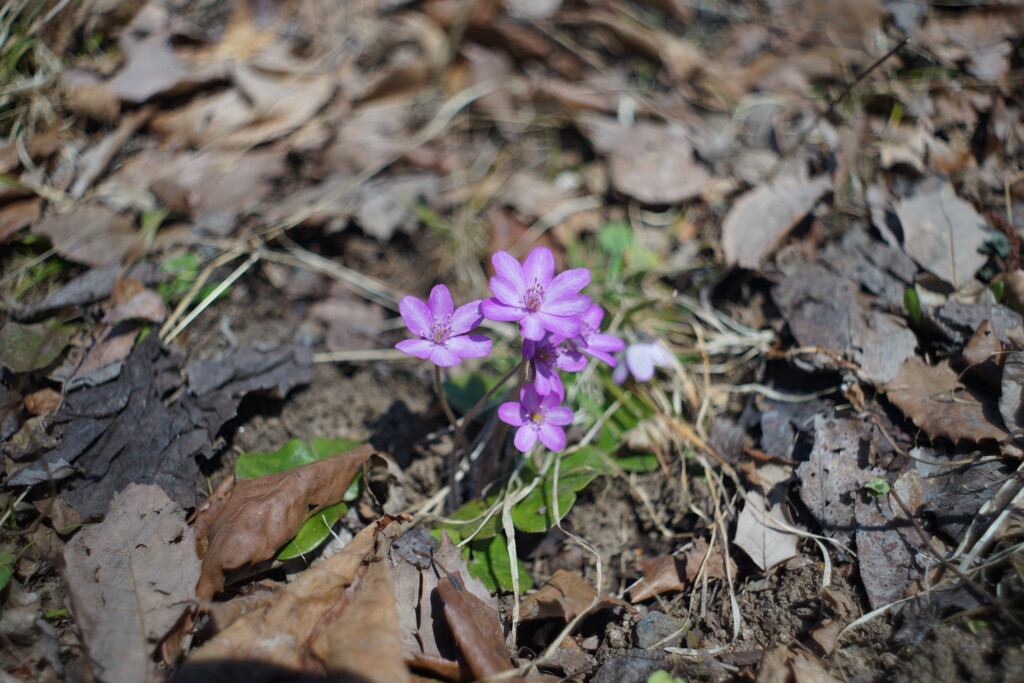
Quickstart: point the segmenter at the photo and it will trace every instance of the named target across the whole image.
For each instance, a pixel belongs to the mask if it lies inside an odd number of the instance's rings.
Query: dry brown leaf
[[[870,605],[875,609],[905,597],[911,584],[923,575],[924,568],[921,563],[922,558],[930,559],[926,552],[918,550],[919,538],[897,507],[884,498],[870,498],[858,497],[855,506],[857,528],[856,539],[858,567]]]
[[[1001,382],[1001,393],[999,401],[999,410],[1007,427],[1017,436],[1024,430],[1024,351],[1018,349],[1007,354],[1004,360]]]
[[[114,306],[108,310],[102,321],[106,324],[113,324],[127,320],[144,320],[155,323],[160,323],[166,318],[167,310],[162,297],[153,290],[144,289],[133,295],[129,300]]]
[[[140,104],[158,95],[181,94],[224,78],[224,62],[210,62],[202,68],[194,69],[180,60],[171,44],[169,11],[160,2],[150,2],[136,14],[131,23],[122,30],[119,40],[120,46],[126,57],[126,64],[107,84],[111,93],[125,102]]]
[[[311,651],[325,666],[330,678],[357,680],[369,683],[404,683],[411,680],[402,655],[403,650],[393,588],[387,559],[381,558],[370,563],[361,581],[350,588],[347,595],[348,601],[340,615],[323,626],[311,643]]]
[[[709,178],[702,165],[697,162],[685,131],[676,126],[642,120],[627,128],[608,117],[585,112],[578,115],[577,123],[595,149],[608,157],[610,180],[615,189],[642,202],[652,204],[678,204],[699,196]]]
[[[444,615],[467,666],[476,679],[486,678],[514,668],[505,640],[498,612],[468,590],[459,571],[447,575],[438,582],[437,589],[443,604]]]
[[[973,335],[964,348],[961,357],[966,375],[973,378],[994,390],[999,389],[1002,377],[1003,347],[994,324],[986,319],[976,329]]]
[[[79,172],[68,193],[74,198],[80,198],[106,170],[108,166],[117,154],[121,153],[127,142],[156,112],[152,104],[122,117],[118,127],[98,141],[82,154],[79,163]]]
[[[69,260],[98,268],[123,262],[128,254],[141,247],[141,240],[132,218],[124,214],[118,214],[102,205],[94,204],[84,204],[78,206],[68,213],[49,215],[37,222],[31,232],[47,238],[59,254]]]
[[[403,516],[385,518],[364,528],[338,553],[300,574],[274,596],[268,605],[259,607],[244,615],[215,637],[209,640],[192,655],[182,669],[181,676],[206,671],[206,667],[221,663],[229,670],[243,660],[280,667],[294,672],[309,671],[311,662],[304,656],[305,650],[318,631],[320,624],[336,606],[343,606],[350,588],[361,579],[362,573],[370,563],[381,558],[378,545],[388,539],[396,538],[408,526],[410,518]],[[312,672],[322,676],[322,664],[317,664]],[[340,610],[337,618],[344,619],[344,610]]]
[[[985,264],[987,257],[978,252],[988,237],[983,217],[968,203],[957,196],[951,183],[947,181],[936,189],[922,192],[896,203],[895,210],[904,231],[904,249],[921,266],[958,290],[973,280],[976,272]]]
[[[101,681],[147,681],[155,674],[154,648],[189,608],[199,570],[199,560],[194,551],[193,531],[186,525],[184,511],[168,498],[159,486],[133,484],[115,496],[106,519],[98,525],[82,529],[64,548],[65,576],[76,626],[82,636],[94,674]]]
[[[833,187],[830,176],[824,175],[808,181],[792,179],[764,185],[745,194],[737,199],[723,221],[722,228],[722,245],[726,263],[752,270],[759,270],[767,257],[779,247],[788,234],[814,207],[824,194]]]
[[[224,572],[272,558],[281,546],[291,538],[310,515],[341,500],[345,491],[362,465],[374,452],[373,446],[365,444],[347,452],[282,472],[237,482],[218,518],[210,525],[208,550],[203,560],[203,570],[196,592],[199,599],[208,600],[224,587]]]
[[[894,379],[883,388],[889,398],[909,418],[932,438],[947,438],[956,443],[963,441],[976,442],[991,439],[1002,442],[1009,436],[1003,427],[994,395],[982,396],[959,382],[959,375],[946,359],[933,367],[917,356],[907,359]]]
[[[769,507],[768,503],[759,492],[752,490],[747,492],[745,505],[739,516],[733,542],[745,552],[765,572],[780,563],[799,555],[797,534],[784,530],[783,524],[789,526],[785,519],[781,505],[777,503]]]
[[[0,243],[5,242],[19,230],[33,224],[40,216],[42,204],[41,197],[12,202],[0,208]]]
[[[726,577],[724,558],[720,547],[716,545],[709,553],[709,545],[705,539],[701,538],[693,542],[682,554],[656,557],[641,561],[636,565],[643,577],[630,590],[630,601],[635,604],[662,593],[680,590],[696,580],[702,566],[709,579],[722,579]],[[737,576],[737,568],[730,558],[730,570],[733,577]]]
[[[521,604],[520,610],[521,620],[525,621],[535,619],[558,618],[568,622],[590,607],[592,601],[597,594],[596,590],[587,583],[579,573],[565,570],[558,570],[537,592],[527,597]],[[629,611],[635,611],[627,602],[613,596],[602,595],[594,607],[594,611],[618,607],[622,607]]]
[[[24,405],[27,412],[31,415],[36,416],[48,414],[54,412],[60,405],[62,398],[60,393],[50,388],[45,388],[24,396]]]

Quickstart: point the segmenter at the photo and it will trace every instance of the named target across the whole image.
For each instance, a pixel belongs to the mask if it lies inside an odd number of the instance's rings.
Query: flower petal
[[[516,259],[506,252],[498,250],[492,256],[492,264],[494,267],[496,275],[508,281],[514,289],[520,292],[525,292],[527,285],[522,265]]]
[[[481,306],[481,310],[483,314],[487,319],[495,321],[520,321],[526,313],[520,308],[514,308],[503,304],[494,299],[489,299],[482,302]]]
[[[605,314],[605,312],[599,304],[592,303],[580,316],[584,323],[595,331],[599,330],[602,321]]]
[[[558,298],[569,295],[578,295],[582,289],[590,283],[591,279],[591,274],[589,270],[585,268],[578,268],[565,271],[556,276],[546,289],[548,298]]]
[[[534,412],[541,404],[542,400],[533,383],[526,383],[522,388],[520,392],[520,401],[524,413],[529,414]]]
[[[617,360],[610,354],[620,351],[625,348],[625,341],[611,335],[603,334],[595,334],[590,336],[589,340],[580,349],[590,355],[603,361],[613,367],[617,366]]]
[[[559,369],[569,372],[578,372],[584,369],[587,364],[587,359],[583,354],[577,351],[567,349],[561,355],[557,364],[556,364]]]
[[[553,254],[547,247],[535,247],[526,258],[523,264],[523,270],[527,286],[531,286],[535,281],[546,288],[552,281],[555,266]]]
[[[517,288],[513,282],[503,277],[495,276],[490,279],[489,283],[492,291],[498,301],[508,306],[519,307],[522,305],[525,294],[525,289]]]
[[[534,382],[538,395],[545,396],[552,393],[560,393],[564,394],[564,389],[561,388],[562,382],[560,376],[549,364],[537,363],[535,365],[537,373]]]
[[[579,294],[553,298],[547,297],[541,309],[544,312],[554,315],[578,317],[590,304],[590,298],[585,295],[577,295]],[[583,323],[581,318],[581,328]]]
[[[652,378],[654,373],[654,362],[651,356],[652,351],[650,344],[642,343],[637,343],[629,346],[626,350],[626,362],[630,372],[637,381],[646,382]]]
[[[407,296],[402,298],[399,304],[399,310],[402,317],[403,321],[411,332],[416,335],[422,337],[430,337],[433,320],[433,316],[430,310],[426,304],[417,298],[412,296]]]
[[[545,416],[545,422],[556,425],[563,426],[570,424],[574,417],[573,411],[569,407],[559,405],[549,409]]]
[[[545,334],[545,327],[541,320],[541,314],[533,313],[526,313],[520,321],[520,332],[525,339],[536,341],[541,340]]]
[[[551,450],[556,451],[563,449],[566,445],[567,440],[564,430],[560,427],[550,423],[544,423],[539,430],[539,436],[542,443]]]
[[[542,311],[534,315],[539,319],[542,330],[547,330],[555,334],[566,337],[574,337],[578,332],[582,323],[576,316],[562,316],[552,315]]]
[[[499,407],[497,412],[500,419],[507,424],[514,426],[521,426],[525,421],[521,404],[517,402],[506,402]]]
[[[445,344],[436,344],[433,351],[430,356],[429,360],[439,367],[451,367],[459,364],[461,358],[449,348],[447,343]]]
[[[452,316],[451,323],[452,335],[460,335],[468,332],[478,326],[483,319],[483,314],[481,310],[481,301],[477,300],[468,303],[456,309]]]
[[[432,289],[428,301],[429,308],[433,316],[440,319],[444,319],[450,316],[454,309],[453,301],[447,286],[443,284],[437,284]]]
[[[446,344],[447,348],[457,356],[461,358],[480,358],[488,355],[492,348],[492,341],[488,338],[482,335],[462,335],[451,337]]]
[[[424,339],[410,339],[399,342],[395,347],[401,351],[408,354],[425,360],[429,358],[435,346],[434,342]]]
[[[527,425],[520,426],[517,431],[514,440],[514,444],[517,449],[523,453],[527,452],[533,447],[537,440],[537,430],[531,425]]]
[[[624,383],[628,376],[629,372],[628,367],[625,362],[624,362],[617,365],[612,372],[612,379],[615,384],[620,385]]]

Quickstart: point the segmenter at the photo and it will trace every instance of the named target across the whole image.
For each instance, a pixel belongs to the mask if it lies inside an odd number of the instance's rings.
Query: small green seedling
[[[658,670],[649,675],[647,679],[647,683],[686,683],[683,679],[673,676],[668,672],[664,670]]]
[[[864,487],[869,497],[877,498],[886,495],[891,491],[891,487],[889,483],[880,477],[874,477],[865,483]]]

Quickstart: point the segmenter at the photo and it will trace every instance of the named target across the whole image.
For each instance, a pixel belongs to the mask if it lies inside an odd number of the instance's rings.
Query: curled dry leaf
[[[292,672],[308,671],[322,676],[326,662],[308,659],[305,654],[317,637],[321,628],[330,628],[330,621],[346,618],[346,608],[358,593],[370,565],[381,560],[386,555],[390,540],[400,536],[412,520],[407,516],[389,517],[367,526],[352,539],[342,551],[304,572],[275,594],[269,602],[242,616],[193,654],[181,669],[177,680],[209,680],[210,668],[224,667],[225,680],[237,678],[238,667],[245,662],[264,667],[281,667]],[[370,598],[379,590],[379,586],[371,589]],[[395,657],[400,657],[401,649],[396,645]]]
[[[724,559],[720,546],[709,549],[706,539],[699,538],[682,553],[678,555],[665,555],[640,561],[636,566],[643,576],[630,590],[630,601],[635,604],[662,593],[680,590],[694,581],[702,568],[710,579],[726,579]],[[730,558],[730,571],[732,576],[737,576],[737,568]]]
[[[459,571],[447,575],[438,582],[437,588],[438,594],[443,603],[444,615],[462,655],[475,679],[482,679],[513,669],[509,652],[505,640],[498,612],[467,589]]]
[[[1003,442],[1009,435],[1003,427],[995,396],[981,394],[963,385],[948,360],[932,366],[916,356],[905,361],[898,374],[884,389],[889,398],[908,417],[932,438],[947,438],[956,443],[963,441],[975,442],[992,439]]]
[[[560,569],[535,593],[523,600],[520,610],[521,619],[525,621],[535,619],[558,618],[568,622],[589,608],[597,595],[597,591],[587,583],[579,573]],[[599,597],[593,609],[598,610],[621,607],[629,611],[635,611],[627,602],[613,596],[604,595]]]
[[[731,265],[735,265],[752,270],[759,270],[768,256],[779,247],[788,234],[814,207],[822,196],[832,188],[832,179],[824,175],[808,181],[791,179],[761,186],[743,195],[737,199],[723,221],[722,230],[722,245],[726,262]]]
[[[200,599],[207,600],[224,587],[224,572],[272,558],[284,543],[292,537],[311,514],[341,500],[345,491],[362,464],[375,452],[371,445],[365,444],[347,452],[293,469],[257,478],[237,482],[220,515],[209,527],[209,549],[203,561],[203,571],[196,592]]]

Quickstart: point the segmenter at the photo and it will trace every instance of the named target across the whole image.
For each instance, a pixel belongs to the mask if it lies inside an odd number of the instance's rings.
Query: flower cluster
[[[558,450],[566,446],[564,427],[572,422],[575,413],[563,404],[565,393],[560,372],[579,372],[586,366],[588,354],[614,367],[618,364],[615,355],[626,347],[617,337],[599,332],[605,311],[580,291],[591,281],[591,272],[585,268],[571,269],[556,275],[554,256],[548,248],[536,247],[522,263],[503,250],[492,255],[495,274],[490,280],[491,298],[466,304],[455,309],[446,285],[434,286],[427,304],[414,297],[405,297],[400,303],[400,311],[408,329],[420,338],[401,341],[396,348],[445,368],[457,364],[461,359],[486,356],[491,350],[491,341],[480,335],[468,334],[485,318],[495,321],[516,322],[523,340],[522,353],[527,368],[517,401],[506,402],[498,408],[498,418],[517,429],[513,444],[521,451],[527,452],[539,441],[549,449]],[[662,364],[660,357],[652,359],[650,373],[646,373],[648,354],[635,361],[627,353],[630,370],[638,379],[653,372],[653,364]]]

